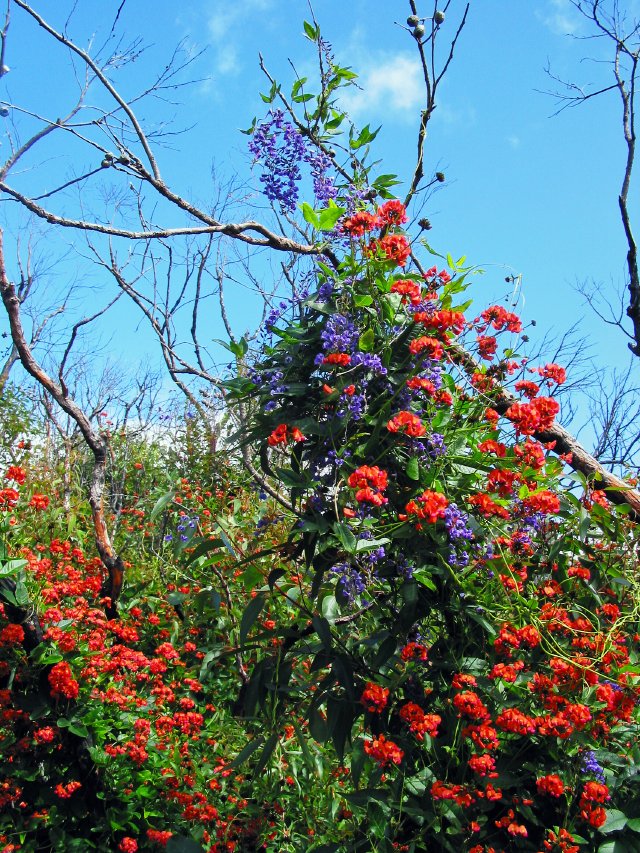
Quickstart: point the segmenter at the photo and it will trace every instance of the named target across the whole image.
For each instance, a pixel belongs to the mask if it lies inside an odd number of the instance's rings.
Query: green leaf
[[[156,502],[149,517],[152,522],[173,500],[176,494],[176,489],[175,487],[168,492],[162,495]]]
[[[355,307],[366,307],[372,304],[373,300],[372,296],[365,294],[356,294],[353,299]]]
[[[609,834],[623,829],[627,823],[627,816],[621,811],[614,809],[610,809],[606,811],[607,818],[605,823],[600,830],[603,834]]]
[[[375,344],[375,335],[373,329],[369,328],[364,332],[360,336],[358,342],[358,347],[361,351],[366,352],[372,352],[374,348]]]
[[[273,732],[266,742],[263,750],[253,771],[254,778],[258,778],[260,776],[273,752],[279,740],[279,736],[277,732]]]
[[[265,740],[263,736],[259,736],[249,742],[233,760],[230,765],[231,768],[235,769],[239,767],[255,752],[262,746]]]
[[[324,617],[314,615],[312,619],[312,624],[316,631],[327,651],[331,651],[332,643],[332,638],[329,621]]]
[[[0,577],[5,576],[9,576],[17,573],[22,568],[27,565],[27,560],[21,559],[8,560],[4,565],[0,566]]]
[[[243,645],[249,632],[257,619],[264,606],[266,599],[266,594],[263,592],[258,592],[256,596],[251,600],[242,615],[240,627],[240,644]]]
[[[419,463],[417,457],[412,457],[408,462],[405,467],[405,472],[408,477],[416,482],[419,478],[420,474],[419,467]]]
[[[317,226],[318,230],[323,231],[332,231],[340,217],[344,214],[346,209],[338,206],[330,199],[328,207],[317,212],[318,225]]]
[[[317,230],[320,230],[320,221],[319,217],[313,208],[307,202],[303,202],[302,206],[302,210],[303,218]]]
[[[29,603],[29,596],[27,588],[23,580],[19,579],[15,585],[15,589],[11,592],[8,590],[3,590],[2,595],[12,603],[21,608],[27,607]]]
[[[340,611],[335,596],[331,595],[326,595],[323,599],[321,605],[322,614],[323,616],[329,624],[333,624],[338,616]]]
[[[351,793],[344,794],[344,799],[350,803],[357,806],[366,806],[371,800],[375,800],[385,802],[390,793],[385,789],[377,789],[367,788]]]
[[[68,727],[69,732],[81,738],[85,738],[89,736],[89,731],[87,727],[81,722],[72,720]]]
[[[319,33],[319,27],[315,27],[310,23],[304,20],[303,25],[305,34],[308,39],[315,42],[317,40]]]
[[[349,527],[345,523],[333,523],[333,531],[343,548],[347,553],[354,554],[357,548],[357,541],[355,536]]]
[[[235,354],[238,358],[242,358],[248,351],[249,347],[247,340],[243,336],[238,342],[230,341],[229,348],[233,354]]]
[[[214,539],[207,539],[201,540],[191,553],[188,556],[186,561],[187,565],[192,563],[199,558],[211,551],[225,546],[225,544],[221,538],[216,538]]]

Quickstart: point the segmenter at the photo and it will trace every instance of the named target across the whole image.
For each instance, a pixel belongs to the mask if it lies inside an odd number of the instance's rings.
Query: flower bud
[[[438,10],[436,11],[435,11],[433,19],[435,24],[439,25],[443,23],[445,19],[445,13],[439,10]]]
[[[418,24],[413,30],[413,36],[418,40],[422,39],[425,34],[425,28],[422,24]]]
[[[406,22],[408,26],[412,28],[417,26],[420,22],[420,21],[419,17],[415,15],[412,15],[408,17]]]

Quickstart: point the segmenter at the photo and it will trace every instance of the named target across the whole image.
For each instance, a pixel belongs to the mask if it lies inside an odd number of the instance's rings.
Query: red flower
[[[366,709],[374,713],[381,713],[388,701],[389,693],[389,689],[382,687],[371,682],[368,682],[359,699]]]
[[[22,485],[25,481],[26,477],[26,471],[19,466],[10,466],[7,471],[5,475],[5,479],[12,480],[18,484],[18,485]]]
[[[538,778],[536,782],[538,793],[542,794],[546,794],[553,797],[558,798],[564,793],[565,789],[564,783],[557,774],[552,774]]]
[[[444,517],[446,508],[449,502],[445,496],[439,493],[429,490],[425,490],[416,500],[408,502],[405,508],[407,515],[416,515],[420,520],[425,520],[430,523],[434,523],[439,519]]]
[[[542,432],[550,428],[560,408],[558,403],[554,399],[546,397],[538,397],[528,403],[515,403],[506,410],[505,417],[512,421],[518,432],[524,435],[532,435],[536,432]]]
[[[504,458],[506,454],[506,445],[491,439],[485,441],[478,445],[478,450],[483,453],[492,453],[500,458]]]
[[[387,740],[382,733],[379,737],[364,743],[364,750],[366,754],[371,756],[380,766],[385,766],[391,764],[395,764],[399,765],[403,759],[404,753],[394,742]]]
[[[322,364],[336,365],[345,367],[349,365],[351,361],[351,356],[346,353],[331,353],[323,358]]]
[[[498,305],[494,305],[484,310],[480,316],[474,322],[479,324],[480,318],[484,322],[477,327],[484,331],[491,325],[496,331],[500,331],[506,328],[510,332],[518,333],[522,331],[522,325],[519,317],[513,313],[509,312],[503,307]]]
[[[497,517],[508,519],[510,515],[507,509],[499,505],[495,502],[485,493],[479,493],[475,495],[471,495],[468,499],[468,503],[476,507],[481,515],[486,518]]]
[[[48,675],[48,679],[51,689],[51,696],[56,699],[64,697],[68,699],[76,699],[79,693],[79,684],[73,677],[69,664],[63,661],[54,665]]]
[[[388,486],[388,477],[387,472],[376,466],[368,466],[364,465],[356,469],[348,478],[348,484],[353,488],[361,488],[370,485],[382,491]]]
[[[469,759],[468,764],[472,771],[479,776],[484,777],[488,776],[494,778],[498,775],[495,771],[495,759],[487,753],[482,755],[474,755]]]
[[[398,200],[391,200],[386,202],[378,208],[377,214],[378,222],[382,225],[402,225],[408,221],[405,206]]]
[[[410,280],[395,280],[391,286],[390,291],[394,293],[398,293],[409,298],[412,304],[418,304],[421,300],[421,290],[420,286],[416,281]]]
[[[29,503],[29,507],[33,508],[40,511],[42,510],[46,510],[49,504],[49,497],[45,495],[37,493],[34,493]]]
[[[118,850],[122,853],[136,853],[138,850],[138,843],[134,838],[130,837],[124,837],[120,842],[118,846]]]
[[[0,645],[16,645],[21,643],[24,641],[25,635],[23,627],[19,624],[10,623],[3,628],[0,632]]]
[[[437,729],[441,721],[441,716],[434,714],[426,714],[416,703],[410,702],[401,707],[399,714],[400,718],[408,724],[409,728],[416,736],[419,741],[423,741],[425,733],[434,738],[438,735]]]
[[[61,784],[57,784],[54,789],[54,793],[61,799],[66,799],[70,798],[75,791],[82,787],[82,785],[79,781],[75,781],[75,780],[70,782],[65,786]]]
[[[499,745],[498,733],[493,727],[485,724],[472,724],[465,727],[462,734],[471,739],[477,748],[490,751],[498,749]]]
[[[610,796],[609,790],[607,785],[594,781],[587,781],[584,785],[581,795],[581,805],[588,802],[606,803]]]
[[[300,442],[305,440],[305,437],[297,427],[289,427],[284,423],[278,425],[271,433],[267,440],[268,446],[276,446],[279,444],[286,444],[289,439],[295,442]]]
[[[419,323],[429,329],[436,329],[443,333],[451,329],[456,334],[460,334],[464,329],[466,325],[466,320],[462,312],[449,310],[441,310],[433,313],[423,312],[418,312],[414,314],[414,322]]]
[[[562,367],[554,363],[550,363],[541,368],[536,368],[535,370],[542,378],[559,385],[564,383],[566,380],[566,370]]]
[[[479,336],[477,339],[478,347],[478,351],[481,358],[488,360],[492,360],[496,354],[497,346],[497,341],[495,337]]]
[[[372,241],[364,252],[370,256],[382,255],[386,259],[394,262],[401,267],[405,266],[411,253],[411,248],[405,235],[389,234],[379,239]]]
[[[461,716],[466,716],[472,719],[488,721],[490,714],[478,695],[474,691],[466,690],[453,697],[453,704]]]
[[[356,212],[352,217],[345,220],[342,224],[343,229],[353,236],[363,236],[365,231],[369,231],[379,227],[380,225],[378,218],[374,215],[364,210]]]
[[[540,387],[537,383],[529,381],[522,380],[515,383],[515,390],[530,399],[535,398],[540,391]]]
[[[14,508],[19,499],[19,491],[9,487],[4,489],[0,490],[0,507],[6,506],[8,508]]]
[[[560,502],[558,496],[548,490],[544,490],[530,496],[523,501],[523,509],[527,512],[536,512],[548,514],[554,514],[559,512],[560,508]]]
[[[498,716],[495,721],[496,726],[504,731],[516,734],[523,735],[534,733],[536,730],[536,723],[532,718],[515,708],[509,708],[502,711]]]
[[[406,433],[409,437],[422,437],[426,432],[426,428],[418,416],[408,411],[401,411],[387,422],[387,427],[388,431],[393,433],[402,432]]]
[[[411,342],[409,346],[410,353],[414,355],[422,353],[434,360],[438,360],[442,359],[444,351],[441,342],[435,338],[426,336],[421,336]]]
[[[422,644],[415,642],[408,642],[403,648],[401,652],[401,657],[403,661],[417,660],[422,661],[427,660],[427,648]]]

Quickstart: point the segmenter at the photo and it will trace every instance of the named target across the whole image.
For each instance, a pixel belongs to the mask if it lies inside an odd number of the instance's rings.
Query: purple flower
[[[356,568],[347,563],[340,563],[333,566],[330,571],[340,576],[338,582],[340,589],[346,600],[350,603],[354,602],[355,597],[360,595],[366,590],[366,585],[362,575],[358,572]]]
[[[463,511],[454,503],[450,503],[445,510],[444,519],[444,523],[448,533],[451,542],[455,542],[461,540],[469,540],[473,539],[473,532],[468,526],[468,515]]]
[[[605,782],[605,776],[604,771],[600,764],[599,764],[593,751],[587,751],[581,755],[582,768],[585,773],[592,774],[598,782]]]
[[[339,314],[335,314],[329,317],[321,334],[321,338],[324,352],[349,352],[358,344],[359,333],[353,321],[350,317]]]

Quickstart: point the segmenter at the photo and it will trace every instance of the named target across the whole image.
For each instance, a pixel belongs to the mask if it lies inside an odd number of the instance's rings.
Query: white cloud
[[[545,9],[536,11],[537,16],[554,34],[564,35],[568,34],[572,35],[577,33],[581,27],[582,21],[579,15],[569,0],[547,0]]]
[[[519,137],[515,134],[511,134],[506,138],[507,144],[514,149],[520,148],[521,141]]]
[[[242,34],[241,24],[247,20],[248,15],[255,14],[266,11],[272,7],[273,0],[237,0],[233,4],[226,0],[215,0],[207,19],[207,34],[213,48],[215,73],[226,76],[239,73],[241,69],[240,54],[238,47]]]
[[[420,64],[417,59],[400,54],[381,61],[375,62],[369,61],[365,67],[361,66],[357,82],[361,89],[353,87],[343,93],[341,100],[341,106],[354,116],[365,111],[372,112],[382,108],[386,111],[391,111],[413,117],[425,100],[425,93]]]

